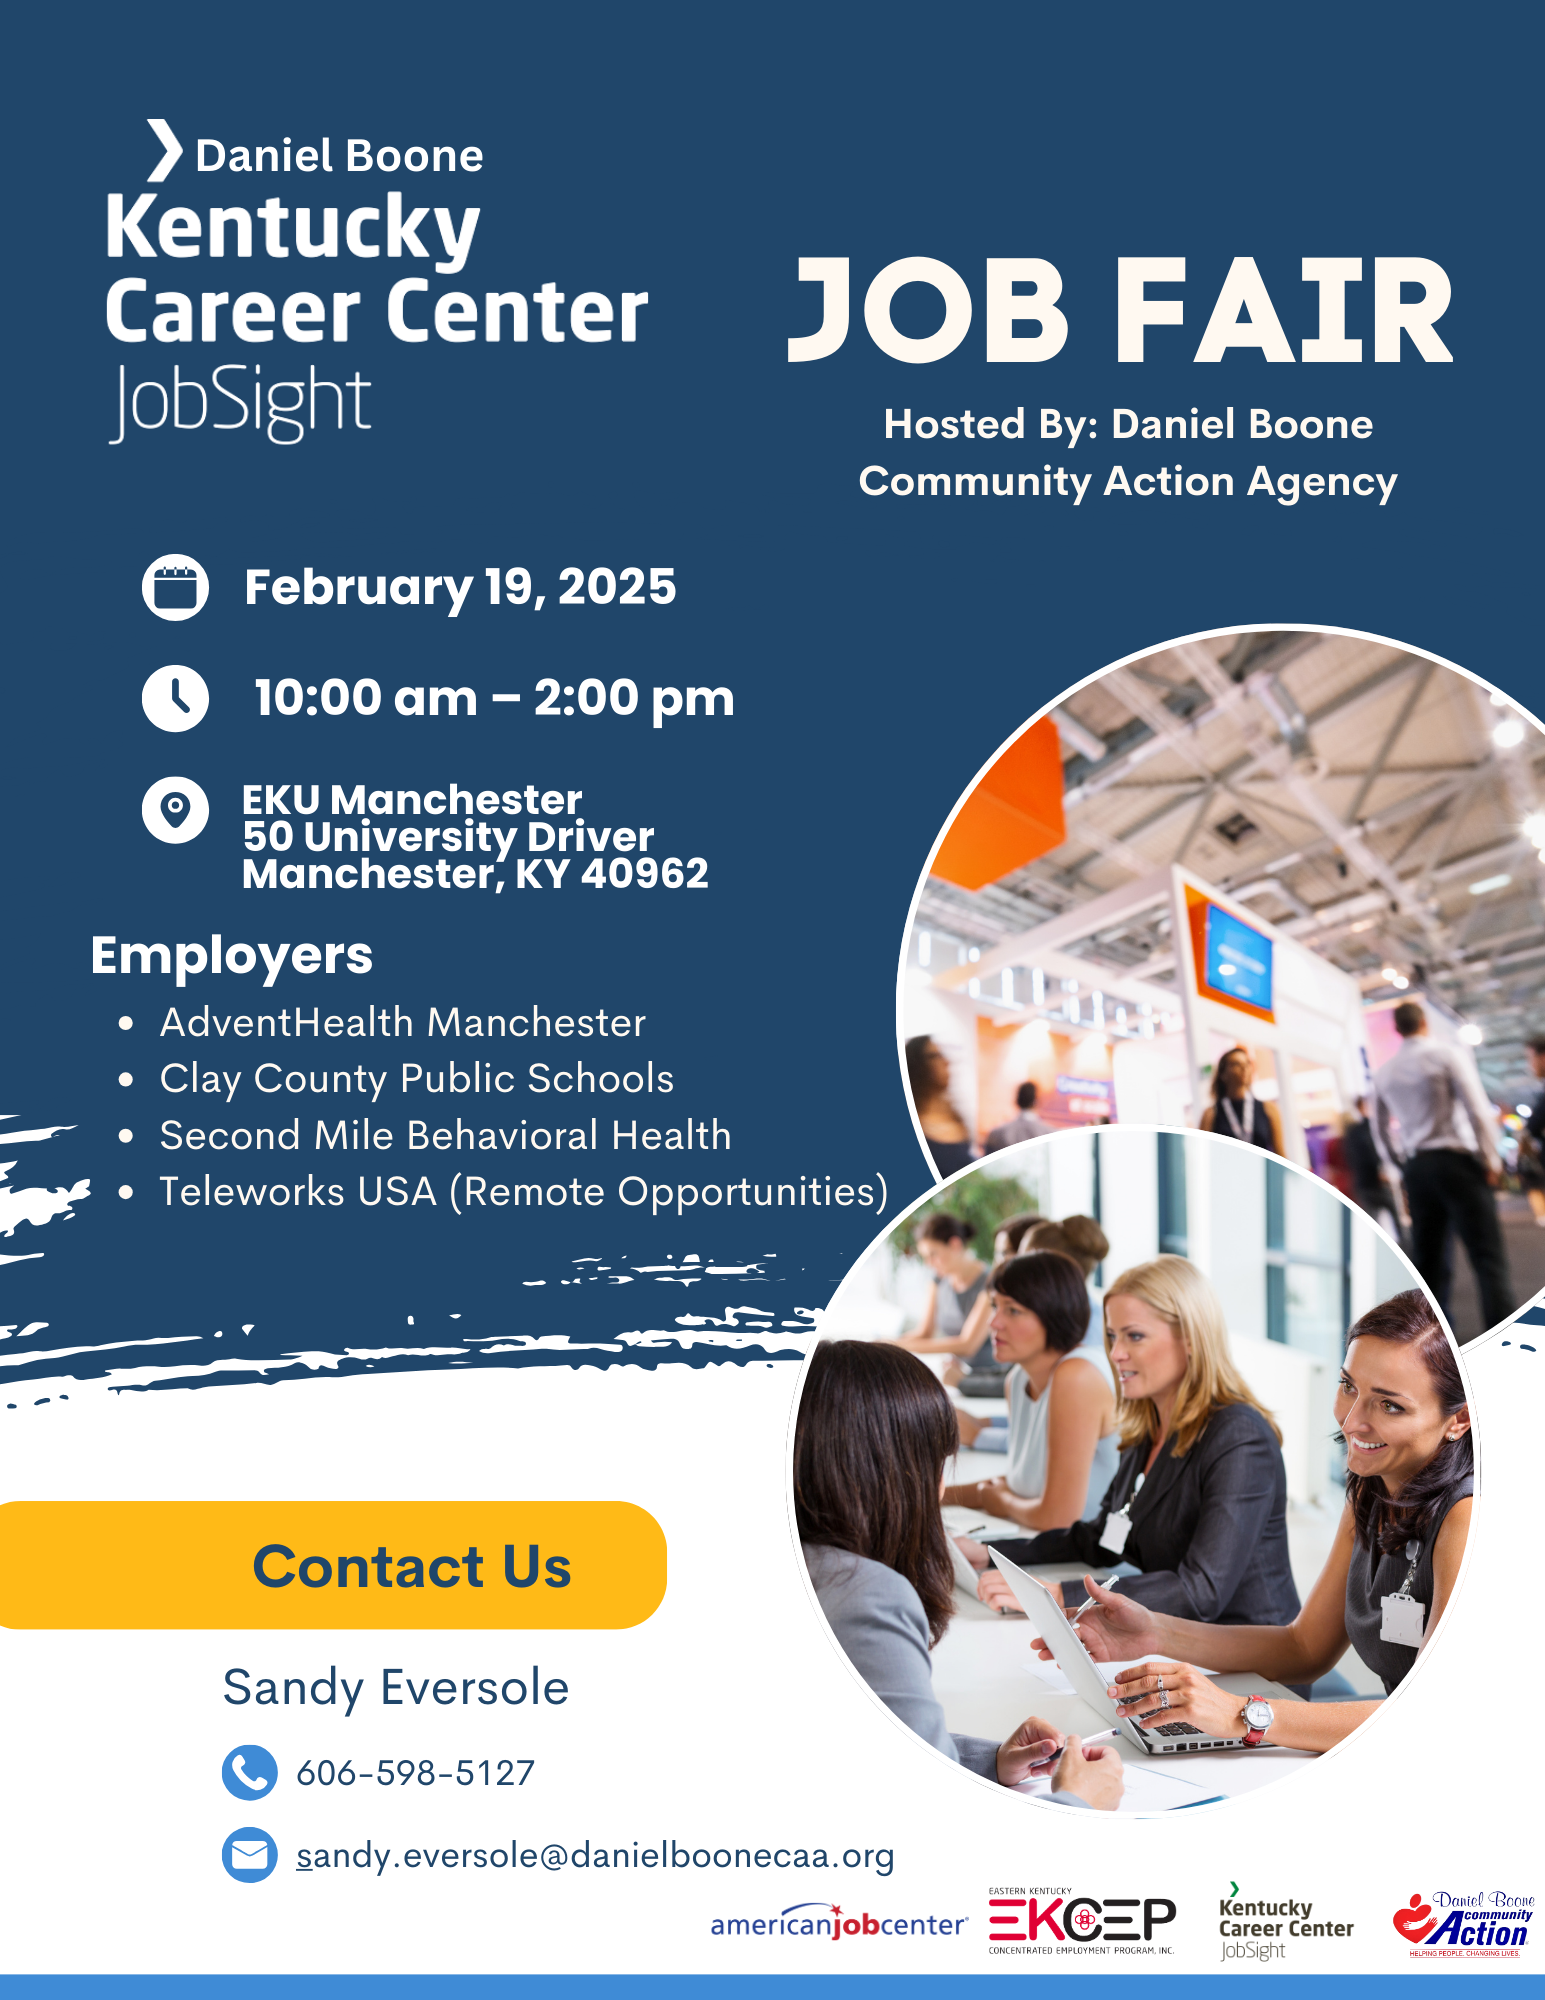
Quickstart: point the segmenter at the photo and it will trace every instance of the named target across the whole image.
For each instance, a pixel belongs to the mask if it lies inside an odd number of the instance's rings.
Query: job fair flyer
[[[545,1994],[679,1983],[1096,1983],[1489,1981],[1538,1970],[1533,1537],[1545,1269],[1545,743],[1538,635],[1536,11],[1526,7],[918,7],[321,5],[40,11],[11,25],[3,957],[0,985],[0,1988],[23,1995]]]

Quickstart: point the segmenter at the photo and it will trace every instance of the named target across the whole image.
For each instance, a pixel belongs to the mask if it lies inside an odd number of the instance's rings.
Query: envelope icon
[[[269,1843],[265,1840],[232,1840],[230,1850],[231,1854],[230,1865],[233,1870],[261,1872],[268,1867],[270,1855]]]

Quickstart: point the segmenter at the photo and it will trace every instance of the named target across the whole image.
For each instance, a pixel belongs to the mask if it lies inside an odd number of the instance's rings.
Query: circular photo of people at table
[[[1408,1254],[1461,1343],[1501,1325],[1545,1288],[1545,937],[1545,730],[1509,696],[1458,668],[1375,635],[1328,629],[1236,628],[1169,643],[1090,676],[993,748],[944,828],[916,892],[898,996],[906,1078],[921,1145],[941,1178],[988,1152],[1041,1132],[1137,1121],[1216,1131],[1308,1169],[1350,1197]]]
[[[1395,1241],[1329,1185],[1263,1149],[1209,1134],[1124,1126],[1042,1136],[995,1151],[912,1208],[851,1271],[826,1312],[802,1382],[792,1453],[793,1509],[813,1594],[851,1668],[896,1718],[936,1751],[986,1780],[1065,1811],[1158,1813],[1222,1801],[1273,1782],[1342,1743],[1400,1689],[1438,1633],[1461,1571],[1475,1498],[1475,1449],[1461,1352]]]

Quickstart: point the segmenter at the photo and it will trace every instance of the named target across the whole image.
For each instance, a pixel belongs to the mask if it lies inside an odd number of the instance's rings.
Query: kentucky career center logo
[[[1315,1939],[1348,1939],[1354,1934],[1354,1923],[1314,1916],[1315,1904],[1290,1898],[1240,1899],[1240,1884],[1230,1881],[1230,1894],[1219,1902],[1219,1934],[1222,1940],[1221,1960],[1225,1963],[1238,1962],[1265,1964],[1285,1961],[1288,1941]]]
[[[1439,1890],[1432,1893],[1430,1902],[1417,1892],[1392,1917],[1393,1929],[1410,1945],[1412,1958],[1517,1958],[1528,1942],[1530,1921],[1534,1913],[1534,1899],[1498,1890],[1464,1893]]]

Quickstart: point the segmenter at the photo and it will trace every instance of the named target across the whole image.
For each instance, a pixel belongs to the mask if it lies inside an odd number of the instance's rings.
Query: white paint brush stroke
[[[108,1367],[98,1376],[77,1376],[70,1363],[127,1350],[198,1346],[205,1338],[225,1339],[224,1333],[129,1337],[56,1348],[8,1349],[0,1359],[0,1394],[51,1385],[68,1382],[74,1396],[148,1389],[164,1385],[189,1388],[234,1374],[281,1375],[298,1366],[314,1379],[339,1372],[345,1363],[470,1362],[489,1356],[543,1353],[584,1365],[584,1358],[643,1356],[671,1349],[732,1361],[738,1355],[763,1351],[767,1340],[813,1336],[821,1309],[796,1306],[777,1310],[748,1302],[728,1305],[719,1313],[679,1313],[669,1328],[639,1328],[582,1340],[561,1332],[463,1335],[455,1346],[435,1343],[288,1350],[261,1357],[238,1351],[213,1360],[144,1361]],[[775,1252],[759,1260],[706,1265],[695,1252],[674,1261],[632,1269],[660,1280],[711,1273],[767,1284]],[[555,1280],[560,1285],[628,1281],[609,1261],[587,1255],[570,1261],[583,1275]],[[50,1322],[35,1320],[22,1327],[0,1324],[0,1340],[25,1339],[48,1329]],[[23,1383],[16,1376],[40,1363],[50,1371]],[[241,1323],[242,1335],[251,1335],[256,1323]],[[45,1395],[30,1399],[39,1406],[53,1400]],[[406,1315],[409,1328],[422,1315]],[[521,1282],[542,1285],[553,1281],[541,1279]]]
[[[58,1216],[73,1220],[73,1203],[90,1195],[90,1179],[81,1179],[71,1189],[60,1186],[50,1190],[42,1187],[17,1188],[9,1185],[8,1176],[17,1161],[0,1161],[0,1238],[11,1238],[19,1224],[25,1222],[39,1229]],[[61,1132],[76,1129],[68,1124],[4,1133],[0,1143],[20,1143],[46,1141]],[[43,1252],[12,1256],[0,1256],[0,1265],[42,1258]],[[1,1123],[16,1114],[0,1114]]]

